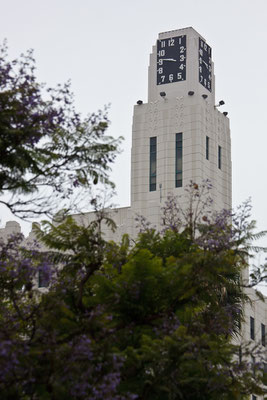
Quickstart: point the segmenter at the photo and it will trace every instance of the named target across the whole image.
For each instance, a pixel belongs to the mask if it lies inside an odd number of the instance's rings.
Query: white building
[[[199,183],[206,179],[210,180],[213,186],[212,193],[215,209],[230,209],[232,203],[231,182],[231,146],[229,122],[226,112],[219,112],[219,105],[215,104],[215,86],[214,65],[212,61],[212,50],[207,44],[205,39],[192,28],[186,28],[159,34],[159,38],[152,50],[148,72],[148,103],[139,100],[134,108],[132,135],[131,176],[131,206],[109,211],[118,227],[115,237],[108,229],[104,229],[107,239],[119,239],[123,233],[136,234],[135,219],[136,214],[145,216],[155,227],[160,228],[160,209],[165,202],[169,193],[183,195],[185,186],[192,180]],[[80,222],[93,218],[93,214],[75,216]]]

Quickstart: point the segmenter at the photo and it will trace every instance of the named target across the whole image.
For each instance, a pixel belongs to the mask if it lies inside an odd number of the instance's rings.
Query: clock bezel
[[[198,56],[199,81],[200,84],[209,91],[212,92],[212,50],[210,46],[203,39],[199,37]]]
[[[182,82],[186,80],[186,68],[187,56],[186,35],[181,35],[157,40],[156,79],[157,86],[172,83]]]

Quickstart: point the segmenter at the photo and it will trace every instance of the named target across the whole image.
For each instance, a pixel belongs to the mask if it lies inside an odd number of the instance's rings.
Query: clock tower
[[[103,231],[107,240],[119,240],[124,233],[128,233],[131,237],[135,237],[138,232],[135,219],[137,214],[144,216],[156,229],[161,230],[161,210],[169,194],[177,195],[181,206],[188,207],[185,188],[192,181],[198,184],[208,180],[212,186],[211,193],[214,210],[231,209],[232,205],[231,178],[231,145],[228,112],[219,112],[224,101],[215,102],[215,86],[214,65],[212,59],[212,48],[198,32],[191,27],[160,33],[152,50],[148,72],[148,102],[138,101],[134,108],[132,133],[131,172],[131,206],[108,210],[117,227],[116,233],[111,232],[108,226],[103,226]],[[94,212],[76,217],[82,222],[84,219],[94,220]]]
[[[159,37],[150,57],[149,76],[148,101],[155,101],[159,92],[163,90],[162,88],[169,84],[168,88],[169,94],[174,93],[174,95],[183,95],[194,87],[196,93],[198,89],[205,94],[205,88],[207,94],[214,99],[215,87],[214,75],[212,59],[212,48],[207,44],[205,39],[192,28],[186,28],[168,32],[160,33]],[[175,83],[181,83],[178,85],[172,85]],[[204,89],[204,92],[200,90]]]
[[[225,102],[215,103],[215,88],[214,65],[212,61],[212,50],[203,37],[191,27],[160,33],[156,43],[152,50],[148,72],[148,103],[139,101],[134,108],[132,142],[131,181],[131,212],[142,214],[151,222],[159,228],[160,224],[160,209],[166,200],[169,193],[181,196],[181,204],[183,200],[184,187],[191,181],[198,183],[208,179],[212,185],[212,195],[214,202],[214,209],[231,208],[231,148],[229,122],[226,112],[222,113],[217,108]]]

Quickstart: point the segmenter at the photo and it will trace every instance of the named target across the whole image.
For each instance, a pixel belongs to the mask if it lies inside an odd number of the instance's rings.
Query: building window
[[[49,285],[49,276],[48,272],[41,269],[38,272],[38,287],[41,288],[47,288]]]
[[[251,356],[251,367],[254,377],[255,375],[255,363],[256,361],[254,356]]]
[[[254,395],[252,395],[252,400],[257,400],[257,397]]]
[[[239,355],[238,353],[239,357],[239,364],[243,363],[242,362],[242,347],[240,346],[238,350]]]
[[[250,337],[253,341],[255,338],[255,321],[253,317],[250,317]]]
[[[242,328],[241,319],[241,312],[240,312],[237,322],[238,324],[238,328],[240,332]]]
[[[150,140],[150,159],[149,186],[149,190],[152,191],[156,191],[156,181],[157,175],[156,177],[157,169],[157,137],[151,137]]]
[[[265,345],[265,325],[263,324],[261,324],[261,342],[264,347]]]
[[[222,150],[221,146],[218,146],[218,168],[221,169],[221,156]]]
[[[183,134],[181,133],[177,133],[176,136],[176,152],[175,171],[175,187],[182,187],[182,182],[183,162]]]
[[[209,138],[210,137],[206,136],[206,159],[209,160]]]

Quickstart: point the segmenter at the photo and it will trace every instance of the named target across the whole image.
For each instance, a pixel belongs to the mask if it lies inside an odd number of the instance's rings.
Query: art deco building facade
[[[152,50],[148,72],[148,98],[147,103],[139,100],[134,107],[132,134],[131,167],[131,206],[110,210],[111,215],[118,227],[115,237],[109,230],[104,228],[106,238],[119,239],[123,233],[129,233],[132,237],[136,235],[135,219],[136,215],[143,215],[154,226],[159,230],[161,223],[161,208],[170,193],[180,196],[181,203],[185,203],[184,189],[191,181],[200,183],[204,180],[209,180],[213,186],[211,192],[214,210],[230,209],[232,204],[231,141],[230,137],[229,120],[226,112],[220,112],[220,104],[215,104],[215,84],[214,65],[212,61],[212,51],[205,39],[192,28],[185,28],[159,34],[159,38]],[[94,218],[92,212],[85,215],[76,216],[81,223]]]

